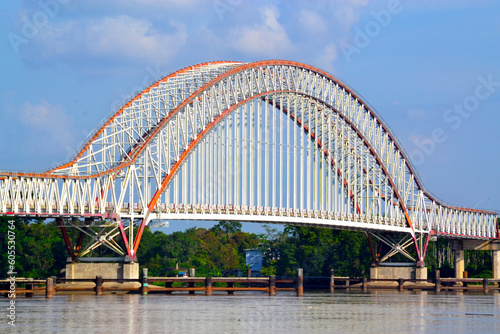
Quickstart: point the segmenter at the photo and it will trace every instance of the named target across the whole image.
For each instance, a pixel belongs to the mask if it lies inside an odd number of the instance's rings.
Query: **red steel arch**
[[[247,91],[241,95],[234,93],[234,98],[228,96],[224,88],[220,89],[217,94],[221,96],[226,96],[227,101],[231,100],[231,102],[223,103],[225,109],[220,109],[214,119],[210,116],[209,125],[203,120],[204,127],[202,128],[193,125],[190,134],[184,134],[183,144],[176,146],[175,151],[169,157],[168,166],[164,166],[158,167],[158,171],[155,177],[157,185],[148,190],[154,191],[153,197],[149,191],[146,201],[142,206],[141,210],[145,210],[138,219],[142,219],[139,230],[132,245],[132,255],[136,254],[141,237],[143,229],[147,225],[149,216],[152,212],[154,216],[157,211],[153,212],[160,198],[178,170],[194,149],[207,134],[222,120],[238,108],[253,100],[260,99],[268,95],[284,93],[303,97],[312,101],[332,111],[337,115],[351,132],[359,148],[364,146],[363,152],[366,152],[366,156],[370,156],[370,162],[376,163],[379,169],[387,182],[384,187],[392,191],[394,203],[392,203],[393,207],[397,213],[397,226],[403,226],[406,220],[407,225],[413,232],[412,236],[414,240],[418,256],[421,258],[421,252],[415,239],[415,231],[420,228],[418,224],[422,220],[415,215],[415,207],[413,202],[407,202],[409,192],[405,187],[406,177],[410,175],[410,181],[413,189],[417,189],[419,196],[421,191],[426,197],[423,211],[430,211],[430,205],[428,199],[431,201],[434,209],[434,202],[443,208],[450,209],[454,214],[471,216],[473,214],[492,215],[497,214],[490,212],[481,210],[458,208],[444,204],[424,188],[422,183],[398,141],[387,126],[369,105],[354,91],[335,77],[328,73],[309,65],[293,61],[277,60],[267,60],[249,63],[229,62],[231,61],[209,62],[186,67],[167,76],[159,80],[138,94],[115,113],[101,126],[97,130],[78,153],[72,160],[58,167],[41,174],[35,173],[0,173],[0,183],[4,178],[16,179],[41,178],[46,180],[55,179],[65,179],[64,181],[80,180],[94,182],[98,183],[97,188],[104,193],[104,185],[101,185],[97,179],[105,176],[108,179],[113,178],[123,171],[134,170],[137,168],[134,164],[140,165],[147,153],[151,154],[150,147],[156,145],[159,147],[158,141],[162,140],[171,124],[184,117],[187,125],[187,111],[200,101],[201,96],[212,88],[217,87],[221,88],[220,84],[230,83],[233,77],[241,77],[254,70],[259,73],[259,80],[261,80],[260,75],[263,75],[262,85],[258,91],[254,91],[254,86],[246,84]],[[197,77],[198,81],[182,94],[177,95],[174,103],[170,103],[168,108],[162,108],[151,124],[145,131],[145,126],[137,125],[138,140],[136,142],[134,136],[132,143],[129,141],[123,141],[128,143],[123,150],[124,154],[119,154],[112,164],[106,165],[103,163],[107,168],[97,168],[93,169],[89,168],[88,172],[69,174],[65,170],[74,167],[75,170],[84,166],[86,161],[90,160],[89,155],[91,153],[102,144],[100,137],[114,121],[120,121],[119,117],[125,113],[124,120],[128,116],[125,112],[129,109],[137,108],[142,98],[146,99],[152,96],[146,94],[153,94],[162,95],[163,91],[153,89],[170,80],[174,80],[179,77],[178,81],[171,81],[175,84],[187,76],[186,72],[198,70],[205,73],[211,72],[209,76]],[[354,116],[345,113],[346,106],[343,101],[338,104],[336,96],[334,100],[331,95],[323,95],[323,98],[316,97],[317,89],[315,94],[316,82],[312,84],[313,79],[317,79],[323,83],[327,81],[331,85],[335,86],[335,95],[338,91],[342,99],[350,100],[345,104],[350,104],[351,102],[355,105],[354,109],[362,115],[372,126],[376,127],[386,142],[390,144],[390,149],[397,158],[397,167],[402,169],[405,176],[401,177],[397,176],[394,171],[394,167],[395,163],[388,162],[387,153],[389,145],[384,149],[379,148],[381,145],[376,143],[363,125]],[[315,147],[321,152],[323,151],[325,158],[330,158],[329,164],[333,167],[335,163],[333,158],[328,151],[325,144],[320,140],[320,136],[316,134],[304,124],[302,124],[303,129],[314,143]],[[465,237],[471,237],[478,236],[482,238],[488,237],[491,238],[491,232],[473,232]],[[291,119],[297,119],[297,125],[303,122],[298,115],[293,115],[291,110],[284,110],[280,107]],[[464,235],[465,228],[460,227],[450,235],[456,236]],[[94,201],[101,205],[105,200],[103,195]],[[48,202],[53,200],[49,195],[45,194],[44,200]],[[274,86],[279,80],[278,87],[271,87],[270,81],[274,80]],[[463,218],[458,217],[455,224],[461,224]],[[114,208],[112,214],[119,214],[120,209]],[[300,87],[289,88],[296,85],[296,81],[304,87]],[[78,184],[79,187],[84,187],[79,183],[74,182],[72,190]],[[328,91],[330,86],[323,85],[321,88]],[[474,223],[487,221],[475,218]],[[179,138],[171,137],[175,145]],[[488,226],[491,226],[491,216],[488,216]],[[480,229],[479,223],[470,229]],[[355,211],[361,212],[357,202]],[[354,202],[352,191],[349,198]],[[57,199],[59,205],[64,200]],[[162,175],[163,172],[167,172],[168,169],[168,175]],[[134,191],[131,185],[128,191]],[[127,182],[124,177],[120,182]],[[29,199],[22,199],[26,203],[30,200]],[[316,128],[319,134],[323,131]],[[338,166],[337,167],[337,173],[341,172]],[[109,190],[110,185],[106,184],[107,189]],[[364,173],[368,176],[368,172],[364,170]],[[422,248],[424,255],[426,248]],[[99,213],[105,216],[102,210]],[[415,228],[412,219],[416,222]],[[129,113],[135,117],[137,114]],[[439,233],[446,234],[444,230]],[[70,195],[70,189],[66,191]],[[23,208],[26,208],[26,204],[23,204]],[[281,80],[286,77],[287,81]],[[123,242],[127,243],[126,237]],[[92,146],[96,141],[96,146]],[[348,186],[346,191],[350,191]],[[85,161],[80,165],[79,162]],[[155,219],[164,219],[162,218],[152,218]],[[192,79],[196,76],[193,74]],[[138,185],[140,181],[136,181]],[[105,199],[109,201],[109,197]],[[418,233],[422,233],[421,229]],[[234,87],[237,87],[236,82]],[[350,105],[346,107],[349,109]]]
[[[70,167],[81,157],[96,138],[101,134],[108,125],[136,100],[140,99],[142,95],[148,92],[155,87],[171,78],[190,70],[197,68],[215,64],[229,64],[237,62],[225,61],[220,61],[208,62],[186,67],[167,76],[159,80],[142,91],[116,112],[92,137],[85,145],[79,153],[71,161],[49,171],[44,173],[4,173],[4,175],[33,177],[70,178],[87,179],[115,173],[124,168],[131,165],[141,154],[146,146],[150,143],[166,124],[183,108],[194,100],[202,91],[216,83],[232,75],[249,69],[268,66],[275,66],[279,65],[290,66],[311,71],[332,80],[344,89],[357,100],[361,101],[363,106],[383,129],[387,134],[398,150],[405,161],[406,166],[415,177],[415,181],[418,186],[429,198],[442,205],[449,208],[474,212],[492,214],[497,213],[482,210],[458,207],[446,205],[436,198],[424,187],[409,159],[404,156],[404,151],[395,137],[385,124],[380,118],[357,93],[341,81],[332,75],[318,68],[299,62],[283,60],[266,60],[249,63],[245,63],[227,71],[208,82],[194,92],[186,99],[182,102],[165,117],[159,125],[154,128],[135,150],[131,158],[123,161],[118,165],[105,171],[91,175],[79,176],[57,175],[52,173],[63,168]]]
[[[180,167],[188,157],[193,150],[206,135],[221,121],[236,109],[252,100],[258,99],[268,95],[279,93],[292,93],[310,98],[318,102],[322,102],[314,97],[297,91],[293,92],[289,91],[269,91],[254,95],[233,105],[218,116],[200,132],[194,140],[190,144],[173,166],[169,174],[165,176],[159,189],[157,189],[148,205],[150,213],[156,205],[161,195],[175,175]],[[404,213],[408,226],[413,230],[414,228],[403,200],[397,189],[394,181],[377,153],[373,147],[361,132],[357,128],[346,116],[339,112],[332,106],[327,106],[336,112],[351,128],[363,142],[365,146],[376,160],[390,184],[397,199],[400,207]],[[141,225],[137,241],[133,244],[136,244],[135,251],[136,251],[146,222],[144,220]],[[214,83],[210,82],[199,89],[200,93],[210,87]],[[321,141],[317,140],[317,145],[320,150],[323,145]],[[310,130],[304,125],[304,132],[310,132]],[[311,139],[315,139],[315,134],[311,131]],[[330,158],[330,164],[334,166],[333,158]],[[187,103],[194,98],[193,96],[186,100]],[[420,251],[418,247],[416,249],[418,255],[420,255]],[[416,238],[414,234],[412,238]],[[330,153],[326,152],[327,156]]]

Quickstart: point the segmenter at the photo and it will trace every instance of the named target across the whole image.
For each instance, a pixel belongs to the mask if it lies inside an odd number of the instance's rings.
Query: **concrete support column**
[[[415,270],[415,279],[428,279],[427,271],[427,267],[416,267]]]
[[[370,267],[370,278],[372,279],[376,279],[380,278],[378,276],[378,268],[379,267],[371,265],[373,266]]]
[[[123,266],[123,275],[122,275],[124,279],[139,279],[139,265],[138,261],[133,263],[124,263]],[[118,276],[119,278],[120,274],[118,271]]]
[[[492,272],[494,280],[495,279],[500,279],[500,250],[492,250],[493,272]]]
[[[455,264],[455,278],[463,278],[463,273],[465,269],[465,251],[463,250],[454,250]]]
[[[75,279],[75,269],[76,263],[68,263],[66,266],[65,274],[65,278],[68,279]],[[89,277],[92,278],[94,277]],[[80,278],[79,276],[78,278]]]

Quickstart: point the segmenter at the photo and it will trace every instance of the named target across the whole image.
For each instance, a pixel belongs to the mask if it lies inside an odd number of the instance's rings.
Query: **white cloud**
[[[333,12],[335,18],[341,25],[345,30],[349,30],[353,28],[359,21],[360,15],[360,10],[365,7],[370,3],[370,0],[340,0],[335,2],[331,4],[331,8]]]
[[[36,56],[43,61],[50,62],[57,60],[85,59],[90,60],[112,60],[117,63],[124,62],[128,63],[133,62],[159,63],[164,64],[186,43],[187,37],[186,27],[182,24],[171,22],[168,28],[174,32],[170,33],[159,32],[150,22],[123,15],[113,17],[79,21],[69,21],[48,25],[46,30],[42,33],[35,46],[39,51]]]
[[[327,30],[327,26],[325,22],[318,13],[306,9],[302,9],[299,14],[299,22],[303,28],[307,30],[310,34],[324,34]]]
[[[146,6],[157,5],[165,7],[171,6],[188,7],[201,4],[206,3],[206,0],[141,0],[141,5]],[[106,3],[115,3],[122,6],[124,4],[137,6],[137,0],[107,0]],[[94,2],[101,2],[101,0],[94,0]]]
[[[333,72],[334,70],[333,64],[335,60],[336,60],[338,56],[338,52],[337,47],[333,44],[332,44],[325,46],[325,47],[318,57],[317,61],[319,65],[321,68],[330,72]]]
[[[337,58],[335,45],[340,45],[350,38],[350,29],[359,22],[359,15],[370,0],[319,0],[313,3],[295,2],[290,5],[297,8],[295,14],[291,13],[283,3],[278,6],[268,5],[255,8],[244,2],[227,2],[235,4],[221,22],[212,3],[201,0],[146,0],[146,5],[139,8],[130,0],[112,0],[105,2],[93,0],[87,5],[76,4],[48,22],[30,42],[21,48],[23,61],[30,66],[51,66],[68,65],[85,75],[114,74],[148,64],[153,64],[165,67],[173,62],[186,59],[185,54],[196,61],[223,58],[243,58],[247,60],[254,58],[307,58],[312,51],[320,66],[332,70],[332,64]]]
[[[24,127],[24,131],[30,135],[25,137],[26,142],[24,146],[29,148],[28,152],[35,152],[42,155],[51,155],[55,152],[60,151],[72,151],[76,148],[74,135],[76,128],[73,120],[66,112],[63,106],[50,104],[48,101],[43,100],[37,104],[26,102],[20,106],[11,110],[12,115],[16,115],[20,122]]]
[[[164,11],[162,14],[167,14],[172,11],[176,11],[195,10],[200,7],[213,4],[206,0],[141,0],[139,4],[137,0],[108,0],[104,1],[100,0],[86,0],[83,6],[90,10],[111,13],[118,13],[118,12],[130,15],[135,16],[139,13],[150,13],[146,16],[152,17],[156,15],[159,10]]]
[[[293,49],[293,45],[288,36],[284,28],[278,21],[280,14],[278,9],[272,5],[261,8],[261,24],[255,24],[251,27],[247,26],[234,28],[231,34],[234,41],[232,45],[238,51],[250,54],[272,57],[289,52]]]
[[[53,105],[48,102],[43,100],[38,104],[33,104],[26,102],[19,108],[18,113],[19,119],[22,124],[36,131],[45,133],[54,138],[55,139],[59,139],[63,142],[67,143],[72,136],[69,128],[72,122],[71,118],[67,116],[64,108],[60,105]]]

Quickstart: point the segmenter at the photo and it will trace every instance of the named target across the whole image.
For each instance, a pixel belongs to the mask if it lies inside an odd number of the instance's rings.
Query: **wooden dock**
[[[45,294],[46,299],[58,294],[77,293],[88,293],[99,295],[106,293],[138,293],[143,295],[150,294],[204,294],[209,296],[215,293],[226,293],[232,296],[236,292],[258,292],[274,296],[279,292],[290,292],[302,297],[304,290],[304,285],[309,289],[326,289],[333,293],[337,290],[358,290],[363,291],[385,289],[402,291],[409,290],[425,290],[438,292],[445,291],[481,292],[500,291],[500,279],[476,278],[439,278],[439,270],[434,279],[377,279],[341,277],[336,277],[332,274],[328,277],[304,277],[300,268],[296,277],[278,277],[274,276],[262,277],[149,277],[144,275],[139,279],[105,279],[100,276],[90,279],[57,279],[53,277],[44,280],[27,278],[18,278],[13,282],[5,279],[0,281],[0,293],[9,298],[15,298],[19,295],[31,297],[36,294]]]

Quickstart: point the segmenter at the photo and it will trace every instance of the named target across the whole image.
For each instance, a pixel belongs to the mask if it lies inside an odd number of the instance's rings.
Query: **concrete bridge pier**
[[[454,250],[454,262],[455,274],[455,278],[465,278],[463,277],[464,275],[463,274],[465,270],[465,250],[461,249],[458,249]]]
[[[495,279],[500,279],[500,250],[492,250],[492,254],[493,256],[492,260],[493,264],[493,271],[492,271],[494,280]]]
[[[100,276],[106,279],[139,279],[139,263],[124,261],[124,258],[81,258],[79,262],[69,262],[66,266],[65,279],[92,279],[98,276]]]
[[[463,273],[465,269],[465,250],[488,251],[492,251],[492,257],[493,255],[492,264],[492,274],[494,279],[500,279],[500,240],[491,240],[486,241],[482,240],[451,240],[451,247],[454,253],[455,257],[455,278],[463,278]]]
[[[397,279],[401,278],[406,279],[427,279],[427,267],[415,266],[415,263],[380,263],[378,266],[374,265],[370,268],[370,279]]]

